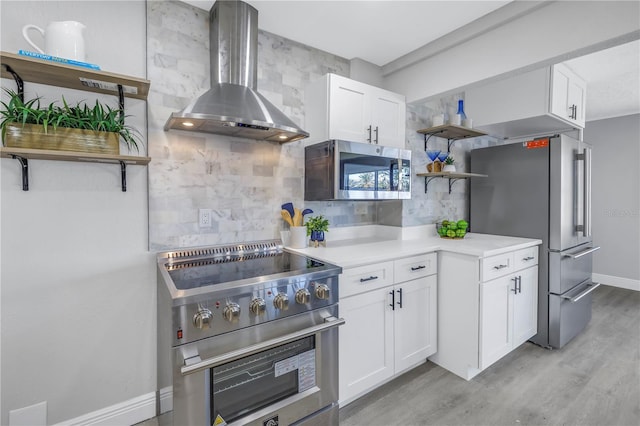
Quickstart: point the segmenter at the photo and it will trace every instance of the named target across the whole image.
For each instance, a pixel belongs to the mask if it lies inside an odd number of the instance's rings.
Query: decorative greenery
[[[445,160],[446,161],[444,161],[446,165],[453,165],[455,160],[454,159],[452,156],[448,156]]]
[[[113,109],[108,106],[104,106],[96,100],[95,106],[91,108],[86,104],[71,106],[62,98],[63,106],[58,106],[53,102],[43,109],[40,104],[40,97],[35,98],[24,102],[17,93],[11,90],[5,89],[10,98],[9,103],[1,102],[2,108],[0,112],[0,128],[3,141],[6,133],[6,125],[11,122],[26,124],[42,125],[45,133],[51,128],[55,131],[57,127],[71,128],[118,133],[124,141],[130,151],[133,146],[139,153],[139,148],[137,142],[141,140],[140,134],[136,129],[124,124],[124,117],[119,109]]]
[[[313,231],[319,231],[328,232],[329,220],[324,218],[322,215],[317,215],[319,216],[310,217],[305,224],[307,231],[306,233],[309,237]]]

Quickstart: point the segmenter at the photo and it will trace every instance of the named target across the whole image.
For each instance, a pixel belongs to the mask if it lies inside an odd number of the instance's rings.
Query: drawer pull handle
[[[494,266],[493,269],[498,270],[508,267],[508,265],[500,264],[501,265]]]
[[[360,278],[360,282],[365,282],[378,279],[378,276],[371,276],[367,278]]]
[[[424,265],[420,265],[416,267],[411,267],[411,271],[422,270],[420,269],[424,269],[427,267]]]
[[[528,256],[522,259],[524,261],[529,261],[534,259],[534,257],[530,256]]]

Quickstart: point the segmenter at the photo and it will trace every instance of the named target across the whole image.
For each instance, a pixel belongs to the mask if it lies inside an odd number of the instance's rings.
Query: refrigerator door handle
[[[578,253],[572,254],[567,253],[563,254],[563,257],[568,257],[572,259],[577,259],[581,257],[594,252],[600,249],[602,247],[598,246],[595,246],[597,247],[590,247]]]
[[[561,295],[562,298],[568,300],[572,303],[576,302],[587,295],[592,292],[598,287],[602,284],[593,282],[588,284],[587,283],[587,288],[583,291],[581,292],[577,295],[572,297],[570,296]]]
[[[585,165],[586,161],[584,150],[583,153],[579,153],[575,154],[574,185],[574,209],[575,231],[576,233],[581,232],[585,236],[585,213],[584,208],[586,204],[585,195],[586,194],[584,185],[586,181],[585,175],[586,167]]]
[[[583,191],[584,189],[583,198],[584,205],[583,208],[583,234],[585,238],[591,236],[591,149],[585,147],[584,152],[584,156]]]

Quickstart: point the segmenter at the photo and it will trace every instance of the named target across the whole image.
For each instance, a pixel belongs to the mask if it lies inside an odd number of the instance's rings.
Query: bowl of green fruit
[[[441,222],[436,223],[436,227],[438,235],[442,238],[453,239],[462,239],[466,235],[467,231],[469,225],[467,221],[463,220],[454,221],[444,220]]]

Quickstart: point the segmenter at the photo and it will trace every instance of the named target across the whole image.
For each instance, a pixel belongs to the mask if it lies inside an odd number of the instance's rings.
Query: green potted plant
[[[445,163],[442,170],[444,172],[455,172],[456,170],[454,162],[455,161],[453,157],[449,156],[445,159],[444,163]]]
[[[106,106],[97,101],[93,107],[81,103],[71,106],[62,98],[62,107],[53,102],[44,108],[40,106],[40,97],[25,101],[15,92],[5,89],[10,98],[8,103],[1,102],[0,119],[0,126],[3,144],[8,147],[86,152],[108,154],[119,154],[120,137],[130,151],[134,149],[139,152],[140,133],[125,123],[121,110]]]
[[[320,215],[309,218],[305,224],[307,231],[307,236],[310,236],[311,241],[314,246],[317,247],[321,244],[324,244],[325,239],[324,236],[324,232],[328,232],[329,220]]]

